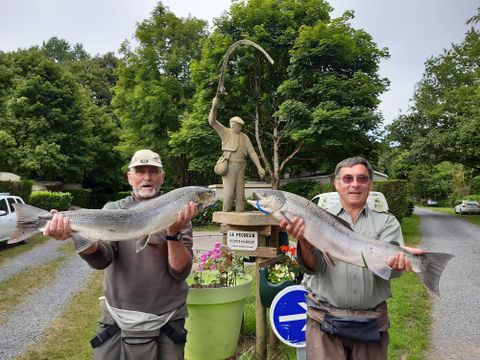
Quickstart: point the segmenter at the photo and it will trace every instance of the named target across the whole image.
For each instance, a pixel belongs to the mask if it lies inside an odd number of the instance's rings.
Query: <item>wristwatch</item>
[[[171,235],[166,235],[166,239],[169,240],[174,241],[178,241],[182,240],[183,236],[183,234],[179,232],[175,233],[177,234]]]

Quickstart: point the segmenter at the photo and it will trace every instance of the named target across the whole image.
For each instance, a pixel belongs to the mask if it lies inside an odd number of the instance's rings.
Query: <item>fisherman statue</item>
[[[245,176],[246,156],[248,155],[257,168],[260,178],[264,178],[265,170],[261,165],[258,157],[248,136],[241,131],[244,125],[244,121],[240,117],[236,116],[230,119],[230,128],[225,127],[221,123],[217,121],[217,111],[219,103],[218,96],[212,100],[212,107],[210,111],[208,120],[211,127],[215,130],[222,140],[222,149],[223,153],[217,162],[214,169],[215,173],[222,176],[224,195],[223,211],[228,212],[232,211],[234,199],[235,201],[235,212],[243,212],[245,208]]]

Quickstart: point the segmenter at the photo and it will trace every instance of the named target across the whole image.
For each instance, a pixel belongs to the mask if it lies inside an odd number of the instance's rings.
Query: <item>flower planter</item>
[[[259,267],[259,286],[260,298],[261,302],[264,307],[270,307],[273,300],[278,293],[286,287],[294,285],[294,281],[286,280],[278,284],[271,283],[268,279],[268,273],[267,268],[263,267]]]
[[[184,357],[188,360],[215,360],[226,359],[235,354],[242,321],[245,302],[250,293],[252,276],[246,275],[237,280],[237,286],[214,288],[190,288],[187,300],[188,316],[186,320],[187,338]],[[204,278],[208,284],[208,273],[204,273]],[[193,279],[188,279],[189,284]]]

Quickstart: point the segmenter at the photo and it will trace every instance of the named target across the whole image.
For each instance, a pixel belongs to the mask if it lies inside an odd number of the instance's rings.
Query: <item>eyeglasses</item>
[[[356,178],[357,183],[362,184],[366,184],[369,182],[370,178],[369,176],[363,175],[358,175],[355,177],[352,175],[343,175],[345,176],[341,177],[342,182],[346,184],[350,184],[353,183],[354,179]]]

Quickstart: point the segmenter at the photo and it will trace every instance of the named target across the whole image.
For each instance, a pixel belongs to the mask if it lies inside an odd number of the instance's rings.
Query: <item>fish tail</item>
[[[416,274],[422,281],[426,288],[427,288],[437,295],[439,295],[439,283],[441,275],[445,268],[447,264],[454,256],[454,255],[443,253],[426,252],[420,255],[421,259],[421,271]]]
[[[18,204],[13,204],[17,218],[17,225],[8,242],[8,244],[12,244],[24,241],[34,236],[42,233],[42,229],[46,224],[48,220],[52,217],[48,211],[29,205],[16,203]]]

